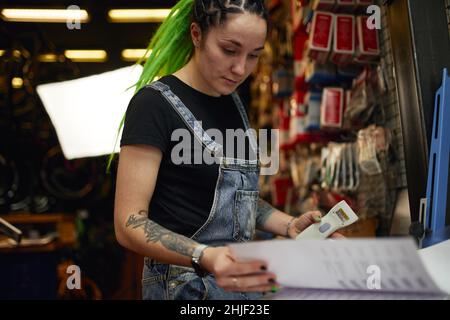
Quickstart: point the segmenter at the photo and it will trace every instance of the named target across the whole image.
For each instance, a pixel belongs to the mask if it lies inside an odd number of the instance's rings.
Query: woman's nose
[[[240,59],[236,60],[232,67],[232,72],[240,77],[243,77],[245,74],[246,63],[246,59],[244,58],[238,58]]]

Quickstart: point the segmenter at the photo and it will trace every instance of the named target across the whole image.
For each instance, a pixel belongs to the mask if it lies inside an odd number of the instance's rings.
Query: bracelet
[[[286,237],[290,238],[289,237],[289,229],[292,223],[295,219],[295,217],[292,217],[290,221],[288,223],[286,229]]]

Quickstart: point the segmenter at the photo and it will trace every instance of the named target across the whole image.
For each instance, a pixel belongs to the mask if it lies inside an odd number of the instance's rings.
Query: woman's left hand
[[[303,214],[299,217],[293,220],[289,227],[288,234],[290,238],[295,239],[299,233],[306,229],[309,225],[316,223],[320,223],[322,215],[319,211],[310,211]],[[337,232],[334,232],[328,237],[337,239],[340,238],[345,238],[343,235]]]

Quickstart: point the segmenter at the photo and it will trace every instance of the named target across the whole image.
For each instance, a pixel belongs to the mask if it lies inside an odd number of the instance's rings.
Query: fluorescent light
[[[48,54],[41,54],[38,56],[38,60],[41,62],[46,62],[46,63],[62,61],[64,58],[60,55],[50,53]]]
[[[23,79],[19,77],[14,77],[11,82],[12,83],[12,87],[16,89],[18,89],[22,87],[23,85]]]
[[[69,9],[15,9],[9,8],[1,10],[1,15],[2,19],[6,21],[19,22],[39,22],[62,23],[71,22],[76,21],[82,23],[89,21],[89,16],[87,11],[81,9],[77,10]]]
[[[107,54],[105,50],[65,50],[64,54],[66,58],[70,59],[75,62],[103,62],[107,60]]]
[[[113,9],[108,11],[108,17],[111,22],[161,22],[167,17],[171,10],[172,9]]]
[[[136,61],[138,60],[145,55],[145,58],[148,58],[151,53],[151,50],[148,51],[146,55],[146,50],[148,49],[123,49],[121,55],[122,59],[126,61]]]

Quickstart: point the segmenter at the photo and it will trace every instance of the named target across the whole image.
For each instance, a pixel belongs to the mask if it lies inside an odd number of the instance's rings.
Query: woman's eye
[[[232,55],[236,53],[236,51],[227,49],[223,49],[226,54]]]
[[[250,55],[248,56],[252,59],[254,59],[258,58],[258,55]]]

